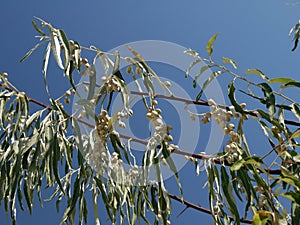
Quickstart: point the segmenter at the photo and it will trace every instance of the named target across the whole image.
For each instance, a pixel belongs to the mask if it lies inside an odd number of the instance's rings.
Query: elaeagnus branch
[[[182,150],[178,148],[174,148],[173,150],[172,148],[172,153],[185,156],[190,157],[201,160],[207,160],[211,159],[217,164],[228,166],[232,166],[233,164],[225,160],[221,160],[220,158],[207,155],[203,153],[192,153]],[[205,106],[209,106],[207,101],[199,100],[201,101],[196,101],[179,97],[171,96],[167,96],[160,94],[156,94],[155,97],[158,98],[162,98],[171,100],[185,102],[183,103],[190,104],[201,105]],[[145,140],[133,137],[120,133],[120,137],[132,141],[146,145],[147,145],[147,141]],[[51,111],[53,110],[50,106],[43,103],[33,98],[29,97],[27,97],[29,102],[31,102],[35,104]],[[280,175],[282,171],[278,170],[264,169],[266,170],[263,170],[269,174],[276,175]],[[93,128],[95,125],[88,122],[82,119],[73,117],[77,120],[77,121],[90,127]],[[5,85],[1,84],[1,87],[11,92],[15,92],[17,95],[20,91],[15,90],[7,85]],[[294,121],[290,121],[288,119],[285,123],[293,125],[300,126],[300,123]],[[138,92],[132,91],[131,93],[135,95],[148,95],[148,93],[144,92]],[[250,115],[257,116],[253,111],[244,111]],[[221,105],[219,106],[223,108],[229,110],[229,106]],[[277,146],[273,148],[269,151],[273,151]]]

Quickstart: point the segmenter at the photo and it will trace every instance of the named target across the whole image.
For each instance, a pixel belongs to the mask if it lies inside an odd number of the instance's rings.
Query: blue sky
[[[28,60],[20,65],[19,60],[38,41],[34,38],[35,32],[30,23],[34,16],[38,16],[49,22],[54,26],[64,29],[70,39],[75,39],[83,45],[88,46],[92,44],[106,51],[129,42],[144,40],[161,40],[175,43],[188,48],[195,49],[205,56],[205,46],[208,39],[218,31],[220,34],[215,44],[214,57],[219,60],[223,56],[232,58],[239,64],[238,72],[242,74],[249,68],[259,68],[270,77],[281,77],[285,76],[297,79],[300,68],[300,50],[291,53],[293,44],[288,36],[289,29],[299,20],[299,6],[287,6],[286,1],[262,0],[243,1],[239,0],[181,1],[139,1],[135,0],[119,1],[105,1],[101,0],[81,1],[76,0],[70,1],[19,1],[13,0],[0,2],[1,18],[0,23],[1,30],[0,41],[0,72],[9,72],[9,78],[16,87],[39,100],[47,102],[48,98],[45,91],[41,70],[43,49],[38,50]],[[30,218],[28,212],[19,212],[19,224],[58,224],[61,215],[56,215],[54,204],[46,203],[44,210],[37,206]],[[175,203],[172,224],[199,224],[199,221],[209,225],[210,217],[189,208],[180,218],[176,216],[184,207]],[[194,183],[186,189],[187,200],[194,200],[195,204],[208,205],[201,200],[207,200],[207,196],[194,197],[202,189],[203,179],[190,175],[182,178],[185,183]],[[53,74],[49,75],[50,90],[54,95],[64,89],[64,82],[56,82],[60,74]],[[1,207],[0,216],[0,223],[5,225],[10,223],[4,219]],[[193,166],[186,166],[186,172]],[[56,84],[51,86],[51,82]],[[93,224],[91,219],[89,224]]]

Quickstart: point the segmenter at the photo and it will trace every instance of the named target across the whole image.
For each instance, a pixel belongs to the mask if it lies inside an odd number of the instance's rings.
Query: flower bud
[[[132,71],[132,67],[130,66],[129,65],[126,69],[126,73],[130,74]]]
[[[170,81],[166,81],[164,82],[165,86],[170,87],[171,85]]]
[[[208,104],[209,106],[216,105],[215,101],[213,99],[209,99],[208,102]]]

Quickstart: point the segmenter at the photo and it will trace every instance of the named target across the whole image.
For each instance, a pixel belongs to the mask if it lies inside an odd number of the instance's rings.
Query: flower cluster
[[[146,115],[146,116],[150,121],[154,128],[154,132],[155,131],[152,137],[149,141],[148,146],[149,144],[151,148],[155,147],[161,143],[161,141],[164,141],[169,142],[173,141],[173,137],[169,134],[169,130],[168,126],[164,123],[161,114],[161,109],[157,108],[158,109],[150,109],[150,110]]]
[[[110,118],[107,112],[107,111],[102,109],[100,114],[98,116],[96,122],[96,129],[98,133],[98,134],[102,140],[106,140],[105,139],[109,131],[109,122]]]
[[[101,79],[102,82],[104,82],[104,86],[106,89],[107,93],[109,93],[113,91],[116,92],[120,92],[121,88],[120,87],[120,80],[114,75],[112,75],[108,77],[104,76]]]
[[[114,118],[109,116],[106,110],[101,110],[101,113],[97,116],[95,128],[91,131],[89,137],[84,143],[86,151],[84,153],[85,158],[87,162],[98,175],[96,176],[105,177],[112,182],[117,183],[127,184],[134,185],[144,185],[148,183],[147,179],[143,176],[144,172],[144,168],[136,165],[137,164],[132,165],[130,164],[129,168],[123,165],[122,157],[119,153],[115,152],[110,153],[108,145],[108,135],[109,133],[119,137],[119,135],[114,129],[113,125],[111,124],[113,120],[117,119],[119,127],[123,125],[121,119],[126,118],[132,114],[132,110],[127,113],[122,112],[118,112]]]
[[[124,119],[128,119],[129,116],[133,115],[133,113],[132,109],[129,109],[127,113],[127,111],[123,112],[125,111],[121,111],[117,112],[116,117],[117,115],[117,119],[118,125],[120,128],[126,128],[126,124],[121,120]]]
[[[110,153],[106,143],[104,139],[103,141],[103,136],[100,135],[98,129],[91,130],[91,133],[89,142],[90,146],[89,152],[85,156],[86,160],[96,173],[99,176],[105,176],[109,179],[115,182],[122,182],[125,177],[125,171],[122,165],[123,161],[117,152]]]
[[[88,60],[89,59],[80,57],[81,50],[79,44],[75,42],[72,40],[69,41],[70,51],[71,60],[74,64],[72,65],[76,68],[80,68],[82,64],[84,67],[84,68],[81,72],[82,75],[85,75],[87,71],[88,72],[91,72],[90,67],[90,63],[89,65]],[[64,45],[61,45],[61,49],[64,50]]]
[[[203,117],[204,122],[208,122],[211,116],[224,132],[227,136],[228,134],[230,138],[227,142],[225,147],[226,159],[229,163],[231,163],[235,160],[240,158],[241,152],[239,152],[239,148],[241,140],[240,139],[240,135],[234,131],[235,127],[234,123],[230,123],[230,122],[233,117],[235,119],[241,116],[234,109],[234,107],[230,107],[230,111],[224,109],[217,105],[214,100],[211,99],[207,101],[210,107],[211,111],[212,112],[206,113],[206,114],[204,118]],[[244,108],[246,106],[243,102],[240,107]]]
[[[65,92],[65,96],[64,101],[67,105],[68,104],[70,103],[70,97],[71,95],[75,95],[76,94],[76,90],[74,89],[70,89],[72,90],[68,90]]]

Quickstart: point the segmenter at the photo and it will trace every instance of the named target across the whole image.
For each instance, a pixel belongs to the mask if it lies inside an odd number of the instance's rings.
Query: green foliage
[[[75,224],[77,215],[79,223],[87,223],[88,206],[87,201],[88,192],[92,194],[95,224],[100,224],[98,209],[98,201],[104,202],[108,217],[113,224],[120,223],[139,224],[143,221],[148,224],[170,224],[170,218],[172,214],[171,199],[179,201],[185,205],[211,214],[214,224],[238,224],[245,223],[257,225],[272,224],[299,224],[300,207],[299,156],[298,149],[300,111],[298,102],[285,94],[286,88],[300,88],[299,82],[286,77],[269,79],[260,69],[247,69],[242,77],[237,73],[238,63],[227,57],[223,57],[220,64],[214,61],[212,57],[214,43],[219,33],[212,36],[206,46],[208,59],[201,57],[197,51],[191,49],[184,51],[195,58],[186,71],[186,78],[198,63],[203,63],[192,84],[195,89],[198,78],[211,69],[211,74],[204,82],[193,104],[200,105],[208,112],[197,115],[204,124],[213,119],[225,133],[224,149],[215,149],[220,153],[213,155],[191,154],[172,144],[171,127],[163,122],[163,117],[157,101],[157,89],[153,83],[155,79],[168,95],[162,96],[175,101],[181,100],[190,105],[191,99],[175,98],[167,86],[137,51],[128,46],[131,56],[123,56],[117,51],[113,54],[103,52],[95,46],[83,47],[77,41],[69,40],[65,32],[36,17],[40,25],[33,21],[32,25],[40,35],[39,42],[21,59],[23,63],[39,46],[46,45],[42,68],[46,90],[50,97],[49,106],[40,103],[14,88],[5,73],[1,73],[0,110],[0,200],[6,212],[16,225],[16,203],[23,210],[27,209],[33,214],[34,197],[36,192],[41,205],[43,204],[42,191],[44,187],[51,188],[53,193],[48,200],[55,200],[58,211],[63,200],[66,204],[60,224]],[[181,183],[175,162],[172,158],[174,154],[185,155],[195,166],[195,173],[199,173],[199,161],[201,160],[207,175],[207,186],[210,209],[198,208],[184,200],[184,187]],[[142,93],[137,94],[143,101],[147,118],[155,128],[154,134],[147,140],[129,140],[127,143],[123,140],[132,138],[116,131],[116,126],[125,127],[123,120],[133,116],[130,97],[133,95],[127,85],[129,80],[134,81]],[[51,53],[62,74],[69,80],[70,86],[62,96],[57,99],[52,99],[48,89],[47,77],[49,60]],[[227,96],[231,106],[220,105],[212,99],[199,101],[203,94],[212,81],[225,74],[233,79],[229,82]],[[252,154],[261,146],[250,147],[248,143],[249,135],[243,130],[247,126],[248,120],[258,124],[270,145],[270,149],[261,149],[261,155]],[[178,186],[179,197],[174,197],[168,190],[164,182],[162,169],[165,164],[173,174]],[[136,157],[131,151],[129,141],[138,141],[145,145],[141,167],[136,164]],[[121,93],[123,103],[122,108],[112,112],[111,104],[113,95]],[[75,113],[68,112],[64,105],[69,103],[71,94],[77,97],[77,109]],[[100,83],[96,78],[95,64],[98,59],[106,72]],[[256,101],[255,108],[247,107],[245,103],[239,103],[239,93],[248,98],[250,103]],[[87,81],[75,85],[73,77],[80,74],[88,77]],[[296,49],[299,36],[299,23],[290,31],[295,33],[294,40]],[[90,64],[88,59],[81,57],[87,51],[95,55]],[[120,67],[122,60],[128,63],[126,77]],[[236,91],[237,84],[245,83],[247,90]],[[83,87],[87,89],[87,95],[83,96],[78,90]],[[40,110],[32,111],[31,104],[40,105]],[[259,82],[251,80],[253,74],[258,76]],[[150,179],[150,171],[154,171],[155,180]],[[286,201],[289,201],[291,210],[286,210]],[[127,163],[129,169],[123,168],[123,162]],[[84,134],[83,125],[90,131]],[[137,79],[138,75],[142,77],[142,83]],[[227,64],[235,70],[227,69]]]

